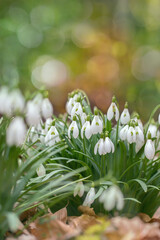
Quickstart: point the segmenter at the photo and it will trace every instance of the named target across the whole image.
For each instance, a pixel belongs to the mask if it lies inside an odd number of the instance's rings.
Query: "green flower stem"
[[[88,105],[90,106],[90,102],[87,95],[86,94],[83,90],[77,89],[78,91],[82,93],[82,94],[86,99]]]
[[[113,169],[114,167],[114,172],[116,175],[116,169],[117,171],[116,167],[117,168],[116,162],[117,158],[117,148],[118,140],[119,126],[119,121],[118,119],[116,130],[116,136],[115,147],[114,160],[114,164],[113,162],[114,166]]]

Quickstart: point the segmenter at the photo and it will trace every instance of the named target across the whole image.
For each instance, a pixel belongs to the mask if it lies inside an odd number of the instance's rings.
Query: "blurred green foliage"
[[[97,105],[105,112],[114,93],[120,101],[120,107],[122,110],[125,99],[127,99],[132,109],[136,108],[146,121],[154,105],[159,104],[160,94],[160,47],[159,43],[160,31],[160,7],[159,0],[133,0],[129,1],[125,0],[118,1],[114,0],[62,0],[30,1],[19,0],[11,1],[8,0],[1,2],[0,15],[0,80],[1,84],[6,84],[12,87],[19,86],[24,92],[28,90],[32,91],[36,88],[40,88],[47,83],[47,87],[51,93],[51,99],[55,106],[55,110],[58,112],[64,108],[64,104],[67,97],[67,92],[75,88],[81,88],[88,93],[92,103]],[[49,61],[50,64],[42,70],[44,64]]]

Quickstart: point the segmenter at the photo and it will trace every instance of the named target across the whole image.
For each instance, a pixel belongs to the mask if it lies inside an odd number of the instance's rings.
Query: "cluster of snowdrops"
[[[159,129],[160,123],[160,113],[156,122],[153,118],[154,115],[159,108],[159,106],[154,110],[148,122],[144,127],[139,115],[136,113],[130,114],[127,102],[121,114],[115,97],[114,97],[105,115],[96,106],[92,112],[88,98],[84,92],[80,90],[76,90],[69,94],[66,106],[66,113],[59,117],[53,116],[53,107],[49,99],[40,92],[27,101],[18,89],[10,90],[6,87],[1,87],[0,92],[0,114],[8,117],[10,121],[6,134],[6,143],[10,146],[16,146],[20,149],[27,142],[31,142],[35,144],[41,144],[44,146],[52,146],[62,141],[66,141],[69,149],[77,151],[77,160],[79,157],[78,153],[81,149],[81,158],[86,164],[91,171],[87,181],[83,181],[81,173],[73,192],[74,197],[78,196],[83,199],[82,205],[90,207],[96,200],[101,204],[102,203],[105,210],[110,211],[114,209],[121,210],[124,208],[124,202],[128,200],[138,201],[133,194],[126,196],[125,189],[125,182],[128,176],[129,181],[134,181],[138,183],[142,189],[146,192],[146,186],[151,187],[154,181],[157,199],[159,192],[159,182],[156,182],[157,178],[152,182],[148,183],[155,173],[159,175],[160,149],[160,133]],[[38,176],[45,176],[46,172],[45,163],[40,165],[36,172]]]

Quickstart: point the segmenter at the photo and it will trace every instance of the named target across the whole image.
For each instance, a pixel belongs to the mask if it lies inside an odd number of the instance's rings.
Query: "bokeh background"
[[[11,88],[18,86],[23,92],[32,91],[45,87],[49,90],[51,99],[54,105],[55,112],[63,112],[68,93],[75,88],[80,88],[86,91],[91,101],[92,105],[96,105],[105,112],[107,109],[113,94],[116,95],[122,110],[125,101],[128,100],[131,110],[136,109],[142,116],[143,120],[148,119],[150,112],[160,101],[160,0],[154,0],[56,0],[40,0],[38,1],[28,0],[1,1],[0,8],[0,78],[1,84],[8,84]]]

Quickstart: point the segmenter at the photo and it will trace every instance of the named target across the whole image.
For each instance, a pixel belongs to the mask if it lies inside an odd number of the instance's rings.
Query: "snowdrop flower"
[[[74,107],[75,102],[74,98],[69,98],[69,99],[66,104],[66,110],[69,115],[71,115],[72,108]]]
[[[89,139],[90,139],[90,138],[92,135],[92,129],[90,123],[91,122],[87,120],[82,127],[81,132],[81,136],[83,140],[83,136],[84,134],[86,138]]]
[[[51,103],[48,98],[44,98],[46,99],[43,99],[41,108],[42,114],[42,116],[46,119],[51,117],[53,113],[53,107]]]
[[[29,136],[29,140],[32,140],[30,141],[35,142],[39,139],[38,132],[37,128],[35,126],[31,127],[31,128]],[[28,129],[28,131],[29,131],[29,130]]]
[[[153,124],[150,124],[148,128],[147,135],[147,137],[149,132],[151,134],[151,138],[155,138],[157,134],[157,126]]]
[[[94,150],[94,154],[96,155],[98,151],[99,155],[106,155],[106,154],[111,152],[113,153],[115,149],[114,146],[113,142],[112,142],[108,136],[106,136],[105,139],[101,138],[97,143],[95,146]]]
[[[103,128],[103,122],[101,118],[97,115],[95,115],[93,119],[91,124],[92,132],[93,134],[97,134],[100,133],[101,135]]]
[[[159,126],[160,124],[160,115],[159,113],[158,120]]]
[[[87,116],[85,112],[83,112],[81,116],[80,115],[81,118],[81,122],[83,126],[86,121],[87,117]]]
[[[131,144],[136,142],[136,132],[134,127],[130,126],[127,132],[127,141],[130,145]]]
[[[46,175],[46,170],[44,166],[42,165],[44,164],[40,164],[40,165],[36,170],[38,176],[42,176]]]
[[[124,206],[124,198],[122,193],[118,187],[116,186],[111,186],[111,187],[105,190],[104,191],[101,196],[100,195],[99,201],[104,204],[104,206],[105,210],[110,211],[115,208],[118,210],[122,210]]]
[[[84,187],[83,182],[78,182],[74,190],[74,195],[73,193],[74,197],[78,195],[80,197],[82,197],[84,193]]]
[[[79,94],[75,94],[74,96],[69,97],[69,99],[66,104],[66,110],[69,115],[71,115],[72,108],[73,108],[78,98],[80,97]]]
[[[12,111],[13,113],[18,112],[22,112],[24,111],[25,101],[23,96],[19,89],[15,89],[17,90],[12,91],[10,95],[11,103],[12,107]]]
[[[26,134],[27,128],[26,130],[26,126],[23,119],[21,117],[17,117],[13,119],[10,124],[7,130],[6,140],[8,145],[11,146],[15,145],[16,146],[21,146],[24,142]]]
[[[144,135],[142,130],[141,129],[138,125],[138,122],[136,128],[135,126],[136,138],[136,148],[135,146],[136,153],[141,149],[144,144]]]
[[[129,127],[127,124],[126,126],[121,129],[119,135],[119,136],[122,141],[125,141],[127,138],[127,134]]]
[[[138,122],[135,128],[136,136],[136,140],[143,142],[144,142],[144,134],[140,127],[138,126]]]
[[[138,124],[138,125],[143,132],[143,125],[141,120],[140,119],[138,114],[137,113],[136,117],[133,118],[134,121],[139,123]]]
[[[41,118],[40,114],[40,110],[39,105],[38,105],[33,101],[28,101],[26,111],[26,120],[29,126],[37,126],[40,122]]]
[[[76,118],[74,115],[73,120],[68,129],[68,137],[71,138],[71,132],[73,132],[73,137],[76,138],[77,138],[79,134],[79,130],[76,122],[75,120]]]
[[[77,101],[72,109],[71,113],[71,117],[73,120],[73,116],[78,115],[80,115],[81,116],[83,112],[83,110],[81,104],[78,102]]]
[[[45,142],[47,146],[53,146],[55,143],[60,141],[59,133],[58,132],[55,126],[51,126],[51,127],[45,137]]]
[[[128,109],[128,105],[126,102],[125,107],[121,115],[120,120],[121,124],[127,124],[130,120],[130,114]]]
[[[114,146],[113,142],[111,141],[109,137],[106,137],[104,143],[105,150],[106,154],[112,152],[113,153],[115,149]]]
[[[155,154],[155,147],[154,143],[151,138],[151,133],[148,133],[148,139],[145,146],[144,151],[144,153],[147,159],[152,160],[154,158]]]
[[[52,118],[48,118],[45,123],[45,130],[47,133],[52,124],[53,120]]]
[[[119,111],[115,102],[115,97],[113,97],[112,100],[112,102],[107,112],[107,118],[109,121],[113,119],[114,116],[115,118],[115,120],[118,121],[119,117]]]
[[[94,201],[95,196],[96,194],[95,195],[95,191],[94,187],[91,187],[91,188],[87,194],[85,199],[83,203],[83,206],[88,206],[89,208]]]
[[[43,97],[41,93],[38,93],[33,99],[32,101],[37,105],[38,105],[38,106],[40,109],[42,104],[43,98]]]

